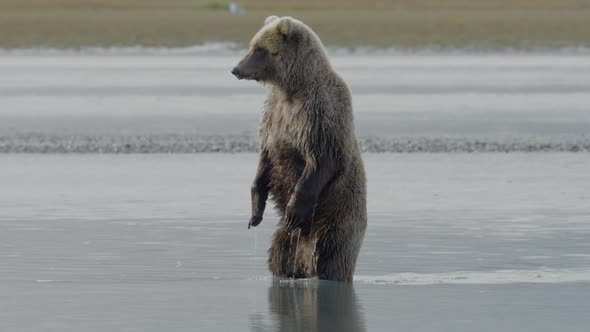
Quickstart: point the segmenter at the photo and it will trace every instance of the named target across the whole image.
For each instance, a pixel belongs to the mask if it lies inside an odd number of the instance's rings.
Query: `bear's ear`
[[[279,19],[279,17],[272,15],[274,16],[270,16],[265,19],[264,24],[265,25],[266,25],[275,21]]]
[[[292,27],[293,25],[291,21],[290,17],[285,17],[281,18],[278,24],[278,29],[279,33],[285,36],[288,36],[292,31]]]

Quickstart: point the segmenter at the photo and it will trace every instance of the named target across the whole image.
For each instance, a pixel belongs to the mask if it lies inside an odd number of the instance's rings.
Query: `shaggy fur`
[[[301,22],[289,17],[280,18],[272,16],[266,19],[264,27],[256,34],[250,43],[249,52],[232,72],[240,79],[251,79],[263,82],[269,90],[260,127],[260,162],[252,188],[252,216],[249,226],[256,226],[261,222],[267,198],[271,195],[280,217],[269,251],[268,267],[274,275],[299,278],[317,276],[322,279],[351,281],[366,227],[366,180],[359,147],[354,132],[351,98],[347,85],[332,69],[321,41],[311,29]]]

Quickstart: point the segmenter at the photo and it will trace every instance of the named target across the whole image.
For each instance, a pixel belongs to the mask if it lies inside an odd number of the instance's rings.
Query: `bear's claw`
[[[263,219],[262,216],[252,216],[248,224],[248,229],[252,228],[250,227],[255,227],[259,225]]]
[[[302,224],[302,219],[296,215],[296,214],[289,211],[287,211],[285,221],[286,228],[287,232],[291,232]]]

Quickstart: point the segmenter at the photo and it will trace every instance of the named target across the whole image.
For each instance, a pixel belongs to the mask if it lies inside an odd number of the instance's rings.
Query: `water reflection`
[[[298,281],[274,279],[268,291],[268,305],[270,313],[270,323],[265,323],[260,315],[251,315],[251,330],[257,332],[282,331],[337,331],[352,332],[365,331],[365,325],[361,309],[357,302],[355,291],[352,284],[338,283],[334,282],[314,280]]]

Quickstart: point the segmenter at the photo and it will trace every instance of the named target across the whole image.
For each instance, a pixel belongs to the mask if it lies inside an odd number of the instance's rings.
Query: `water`
[[[368,178],[368,227],[353,285],[307,280],[274,280],[265,268],[266,252],[277,217],[270,205],[261,226],[248,231],[250,185],[257,163],[255,133],[265,91],[259,84],[237,81],[228,73],[240,55],[215,48],[204,52],[135,49],[121,50],[0,52],[0,156],[0,331],[545,331],[587,331],[590,302],[590,155],[590,147],[590,61],[585,54],[413,54],[405,53],[355,54],[336,52],[334,66],[350,84],[353,93],[358,136],[362,143]],[[371,152],[426,152],[438,153],[383,154]]]
[[[343,331],[474,331],[516,330],[521,331],[585,331],[590,321],[586,313],[590,303],[590,174],[590,156],[584,154],[549,153],[511,154],[365,154],[369,179],[368,194],[369,225],[352,287],[317,281],[272,280],[264,262],[277,215],[269,208],[260,227],[248,231],[249,184],[255,171],[256,154],[141,155],[0,155],[0,247],[0,291],[1,297],[0,330],[13,331],[69,330],[100,331],[108,330],[127,331],[289,331],[328,326]]]

